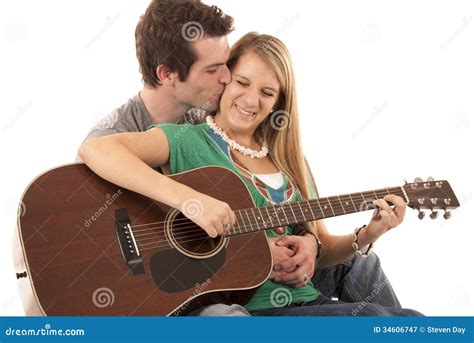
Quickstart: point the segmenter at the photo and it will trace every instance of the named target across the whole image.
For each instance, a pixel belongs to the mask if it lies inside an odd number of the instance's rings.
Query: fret
[[[263,224],[263,229],[266,229],[267,225],[266,224],[266,220],[264,218],[264,216],[263,216],[260,208],[257,208],[259,212],[261,220]]]
[[[249,217],[246,209],[244,209],[246,215],[249,221],[250,231],[253,231],[253,227],[251,226],[253,226],[251,222],[250,217]],[[245,230],[247,233],[247,228]]]
[[[323,210],[320,202],[318,198],[316,201],[318,204],[320,208],[323,218],[326,217],[326,216]]]
[[[245,222],[242,216],[241,211],[240,209],[239,211],[236,211],[239,213],[242,223],[244,226],[245,228],[245,225],[246,227]],[[240,225],[239,226],[239,232],[242,233]]]
[[[378,201],[379,197],[377,195],[376,191],[372,191],[375,197],[375,199],[377,199]]]
[[[345,215],[346,213],[346,212],[344,208],[344,206],[339,196],[337,196],[338,199],[341,204],[343,212],[344,212]]]
[[[256,222],[257,230],[260,230],[259,223],[255,215],[254,210],[255,209],[251,209],[251,211],[253,215],[253,218],[254,216]]]
[[[352,198],[351,194],[348,194],[349,197],[353,205],[355,211],[358,212],[358,210],[355,205]]]
[[[387,195],[390,195],[391,194],[388,189],[389,188],[385,188],[386,192],[387,190]]]
[[[315,216],[313,211],[312,208],[310,201],[305,201],[306,204],[309,208],[311,212],[314,219],[317,219],[317,217]]]
[[[274,217],[275,215],[278,220],[279,224],[279,226],[281,226],[281,222],[276,209],[274,205],[272,207],[274,211]]]
[[[332,211],[334,216],[336,216],[336,215],[333,208],[329,197],[327,198],[326,198],[330,207]]]
[[[293,215],[296,223],[298,222],[298,219],[296,217],[295,213],[294,213],[292,204],[288,203],[288,204]]]
[[[286,219],[286,226],[290,221],[288,220],[288,216],[287,218],[284,207],[285,203],[283,203],[280,205],[280,209],[281,208],[284,215]]]
[[[320,202],[319,199],[316,199],[317,202],[321,210],[321,212],[324,218],[325,216],[326,218],[325,212],[324,212]]]
[[[366,210],[369,208],[369,205],[366,200],[362,192],[359,193],[361,194],[363,201],[364,205],[363,209]]]
[[[300,201],[297,202],[297,203],[300,209],[302,215],[305,222],[308,221],[305,216],[304,213],[304,212],[300,204]]]
[[[341,195],[340,198],[341,198],[345,209],[346,209],[346,213],[353,213],[352,210],[352,209],[346,207],[350,207],[351,203],[350,205],[349,199],[350,201],[349,195],[345,194],[347,195]]]
[[[268,210],[268,206],[266,206],[264,207],[268,215],[268,218],[270,222],[272,227],[274,226],[273,223],[273,221],[270,214]]]

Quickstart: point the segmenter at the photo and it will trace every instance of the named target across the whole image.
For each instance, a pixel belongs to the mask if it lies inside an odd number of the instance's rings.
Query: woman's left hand
[[[374,215],[368,225],[360,232],[358,242],[359,246],[364,246],[374,242],[382,235],[400,224],[403,220],[406,210],[406,204],[401,196],[391,195],[387,195],[382,199],[374,200],[374,205],[378,208],[374,211]],[[392,209],[387,202],[393,203],[394,208]]]

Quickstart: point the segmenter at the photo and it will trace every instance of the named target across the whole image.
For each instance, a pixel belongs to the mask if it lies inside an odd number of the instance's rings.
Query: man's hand
[[[270,246],[274,260],[274,265],[271,277],[277,282],[287,284],[294,287],[302,287],[309,281],[314,274],[317,245],[315,238],[310,234],[303,236],[287,236],[279,238],[270,238]]]

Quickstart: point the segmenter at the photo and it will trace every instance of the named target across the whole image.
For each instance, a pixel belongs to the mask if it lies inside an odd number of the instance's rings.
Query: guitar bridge
[[[122,254],[127,264],[131,270],[134,276],[140,275],[145,273],[144,267],[143,260],[141,256],[130,224],[130,220],[127,209],[115,209],[115,224],[116,234]]]

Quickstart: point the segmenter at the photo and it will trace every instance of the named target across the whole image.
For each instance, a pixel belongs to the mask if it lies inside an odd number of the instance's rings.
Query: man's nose
[[[222,84],[227,85],[230,83],[231,79],[231,75],[230,71],[227,66],[228,65],[224,65],[224,68],[222,68],[223,70],[220,76],[219,82]]]

